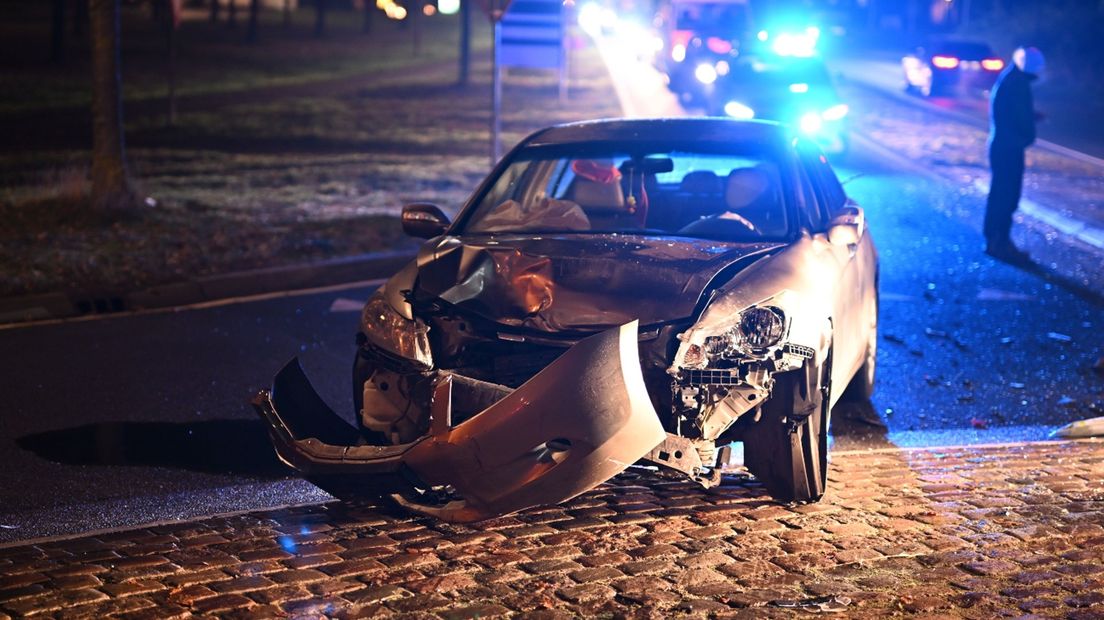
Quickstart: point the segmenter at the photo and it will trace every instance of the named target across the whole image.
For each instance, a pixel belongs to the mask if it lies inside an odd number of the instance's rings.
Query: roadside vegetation
[[[127,156],[141,205],[107,212],[89,209],[88,56],[79,37],[71,40],[62,65],[48,64],[49,18],[42,15],[0,25],[5,77],[0,83],[0,129],[14,138],[0,147],[0,296],[56,291],[117,293],[219,272],[296,263],[415,245],[402,235],[396,217],[402,204],[416,200],[434,202],[454,213],[489,168],[490,81],[489,28],[483,14],[474,11],[470,83],[458,85],[459,18],[439,16],[424,19],[420,50],[415,53],[411,30],[378,14],[370,34],[363,34],[360,13],[332,10],[327,18],[327,36],[314,38],[312,12],[302,9],[286,30],[277,11],[265,16],[257,44],[244,44],[244,22],[234,32],[223,23],[211,24],[202,9],[187,14],[177,34],[177,118],[167,125],[164,34],[142,5],[124,7],[123,60]],[[619,114],[619,108],[604,68],[594,51],[575,38],[568,100],[560,101],[553,72],[507,71],[503,104],[503,142],[506,149],[525,134],[547,124]]]

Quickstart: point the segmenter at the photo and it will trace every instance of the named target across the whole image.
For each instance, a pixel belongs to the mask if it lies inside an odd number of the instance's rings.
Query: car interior
[[[657,157],[638,159],[623,159],[619,164],[612,160],[577,159],[540,162],[520,175],[529,179],[494,198],[496,205],[477,216],[468,232],[590,232],[664,234],[736,241],[755,241],[786,236],[789,229],[789,218],[777,165],[769,161],[688,159],[677,172],[671,158]]]

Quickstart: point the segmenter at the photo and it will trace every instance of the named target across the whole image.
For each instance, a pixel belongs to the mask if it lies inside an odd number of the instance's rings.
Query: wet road
[[[299,354],[322,394],[340,411],[349,411],[348,369],[359,304],[372,287],[361,287],[172,312],[0,330],[0,363],[5,368],[4,397],[0,410],[0,542],[203,515],[317,501],[327,496],[289,475],[272,455],[263,431],[245,403],[287,358]],[[850,192],[863,206],[881,253],[881,313],[878,386],[871,411],[836,411],[834,431],[837,448],[871,445],[950,445],[1044,438],[1056,425],[1101,414],[1104,379],[1091,368],[1102,354],[1104,314],[1098,300],[1077,294],[1046,270],[1032,274],[994,261],[982,254],[978,225],[984,197],[960,184],[916,173],[858,135],[851,156],[836,165]],[[1075,260],[1087,274],[1089,291],[1101,281],[1104,259],[1091,248],[1073,247],[1045,228],[1028,227],[1018,233],[1040,241],[1054,261]],[[887,433],[868,423],[874,415],[887,426]]]

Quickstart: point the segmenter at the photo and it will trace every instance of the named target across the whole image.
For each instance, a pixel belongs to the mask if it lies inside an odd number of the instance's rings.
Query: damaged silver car
[[[710,487],[719,483],[723,451],[742,441],[745,465],[779,502],[815,502],[825,493],[829,413],[840,397],[869,398],[874,383],[877,319],[877,255],[861,209],[849,199],[817,146],[784,126],[763,122],[699,119],[593,121],[552,127],[529,136],[509,153],[452,220],[433,204],[408,204],[401,216],[406,233],[427,239],[416,258],[374,293],[363,309],[352,378],[358,428],[346,423],[321,400],[294,359],[253,402],[268,426],[279,457],[319,484],[388,494],[407,509],[451,521],[468,522],[568,500],[639,462]]]

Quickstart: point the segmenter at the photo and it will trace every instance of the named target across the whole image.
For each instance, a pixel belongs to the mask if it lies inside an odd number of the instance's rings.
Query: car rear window
[[[982,43],[962,42],[945,42],[932,48],[934,54],[951,55],[959,58],[963,60],[980,60],[993,57],[994,55],[988,45]]]

